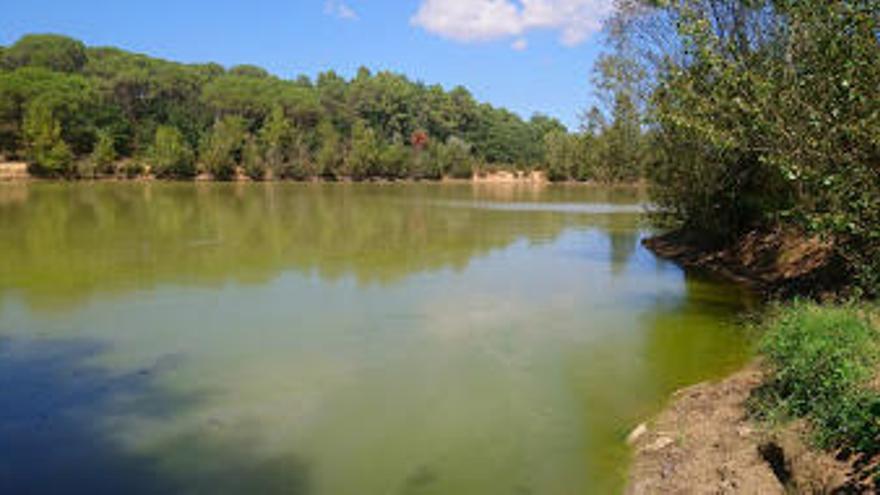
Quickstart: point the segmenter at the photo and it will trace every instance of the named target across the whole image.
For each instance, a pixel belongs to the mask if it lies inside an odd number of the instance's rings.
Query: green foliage
[[[23,126],[26,108],[37,99],[44,101],[60,125],[61,137],[76,158],[84,158],[98,148],[104,131],[112,135],[118,160],[152,156],[159,128],[174,128],[182,140],[172,146],[200,150],[202,162],[220,178],[232,178],[235,166],[243,159],[244,132],[255,134],[264,166],[276,177],[305,179],[319,174],[325,177],[401,177],[438,178],[444,175],[466,176],[474,160],[504,168],[540,166],[544,159],[544,136],[552,132],[566,132],[560,121],[540,114],[526,120],[509,111],[477,102],[465,88],[457,87],[448,92],[439,85],[427,85],[387,71],[373,73],[364,67],[350,81],[331,71],[319,74],[314,83],[304,75],[292,80],[281,79],[254,65],[239,65],[227,70],[216,64],[184,65],[108,47],[84,47],[81,42],[57,35],[27,35],[0,55],[0,153],[11,157],[27,153]],[[154,165],[162,177],[192,177],[191,160],[187,159],[165,167]],[[235,132],[216,123],[228,118],[239,119]],[[425,139],[414,147],[408,140],[417,130]]]
[[[284,114],[284,109],[280,106],[275,106],[259,132],[259,144],[264,155],[263,158],[265,165],[275,173],[280,175],[279,173],[291,157],[291,152],[293,133],[293,129],[289,121]]]
[[[95,171],[102,174],[111,174],[115,173],[115,163],[117,159],[117,155],[115,147],[115,143],[112,135],[108,130],[104,129],[98,131],[96,144],[91,155],[90,163],[95,167]]]
[[[61,125],[53,114],[50,104],[44,100],[35,100],[28,106],[24,120],[24,134],[27,145],[27,154],[29,161],[29,171],[35,175],[48,176],[68,175],[72,172],[71,167],[74,157],[69,147],[62,138]]]
[[[342,147],[339,134],[331,122],[324,120],[317,129],[320,145],[316,157],[318,175],[327,178],[336,178],[341,174],[342,158]]]
[[[154,142],[150,151],[150,155],[153,171],[157,177],[174,178],[190,178],[196,175],[196,170],[193,159],[193,152],[178,129],[170,126],[159,126],[155,132]]]
[[[226,116],[216,122],[209,135],[203,140],[199,158],[202,165],[218,180],[229,180],[234,177],[246,136],[246,124],[242,117]]]
[[[409,167],[410,177],[418,179],[436,180],[442,178],[447,165],[446,154],[446,149],[445,144],[432,141],[422,150],[418,150],[413,153],[412,161]]]
[[[409,166],[411,159],[411,151],[405,146],[397,142],[395,142],[384,147],[379,154],[379,165],[385,177],[392,178],[402,178],[409,175]]]
[[[355,122],[352,132],[352,141],[347,160],[347,167],[348,175],[355,180],[361,180],[368,177],[381,175],[379,168],[380,164],[379,159],[380,152],[379,143],[373,130],[362,121]]]
[[[246,136],[244,147],[242,151],[242,164],[244,169],[244,173],[249,177],[254,180],[260,181],[265,179],[268,168],[264,159],[264,154],[256,138],[250,134]]]
[[[49,34],[34,34],[24,36],[3,52],[3,65],[12,68],[29,66],[34,67],[39,67],[61,72],[74,72],[80,70],[87,61],[85,47],[81,42],[65,36]]]
[[[547,164],[547,178],[551,181],[563,181],[578,178],[577,168],[580,162],[579,149],[580,144],[577,137],[561,131],[554,131],[547,134],[544,139],[545,153],[545,160]]]
[[[74,151],[82,153],[91,149],[93,120],[95,116],[94,107],[96,96],[88,80],[79,75],[54,72],[44,68],[25,67],[7,72],[0,71],[0,150],[13,155],[24,146],[22,130],[25,111],[32,102],[40,100],[42,105],[47,106],[61,125],[62,136]]]
[[[260,78],[268,78],[272,76],[264,69],[254,65],[246,64],[242,65],[238,65],[233,67],[229,70],[229,74],[241,76]]]
[[[444,146],[442,162],[442,168],[444,173],[454,178],[464,179],[468,179],[472,177],[475,166],[472,154],[472,146],[456,136],[450,136]]]
[[[880,391],[869,389],[868,384],[875,375],[880,359],[880,332],[873,326],[862,310],[852,306],[824,307],[798,301],[790,307],[779,309],[766,325],[760,349],[767,358],[772,370],[768,383],[762,388],[753,403],[753,407],[762,415],[772,417],[784,416],[810,419],[819,444],[829,448],[850,448],[865,451],[880,449]]]
[[[854,1],[753,1],[715,0],[708,2],[670,2],[640,13],[658,40],[658,25],[676,42],[643,47],[651,59],[666,61],[657,65],[651,107],[659,153],[651,171],[657,203],[684,226],[724,241],[756,225],[777,222],[793,223],[832,240],[853,281],[868,295],[876,295],[880,284],[880,156],[880,98],[876,97],[880,81],[880,22],[876,2]]]

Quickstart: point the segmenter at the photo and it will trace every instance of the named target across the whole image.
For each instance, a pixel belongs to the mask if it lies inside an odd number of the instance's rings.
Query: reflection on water
[[[727,372],[747,359],[748,342],[734,323],[748,299],[735,289],[686,275],[642,249],[641,197],[637,191],[555,187],[485,187],[434,185],[172,184],[34,184],[0,186],[0,388],[0,492],[123,492],[127,493],[504,494],[608,493],[619,489],[627,456],[622,438],[639,419],[654,411],[674,388]]]

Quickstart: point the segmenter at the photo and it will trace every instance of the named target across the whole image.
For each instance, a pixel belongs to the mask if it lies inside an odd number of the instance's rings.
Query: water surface
[[[566,187],[452,185],[51,183],[0,186],[0,493],[98,493],[475,494],[606,494],[620,490],[626,463],[625,435],[640,419],[656,411],[673,389],[731,371],[748,358],[748,339],[736,323],[749,298],[736,288],[690,274],[645,252],[638,241],[650,233],[642,213],[644,199],[637,191]]]

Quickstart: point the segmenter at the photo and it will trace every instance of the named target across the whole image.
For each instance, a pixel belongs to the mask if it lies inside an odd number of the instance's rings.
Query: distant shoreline
[[[428,178],[395,178],[373,177],[356,180],[351,177],[345,176],[332,179],[316,176],[301,179],[275,178],[268,176],[262,180],[254,180],[240,171],[231,180],[219,180],[207,173],[202,173],[190,179],[170,178],[159,178],[149,172],[130,177],[123,174],[107,175],[98,175],[94,177],[38,177],[28,172],[28,165],[24,162],[0,162],[0,183],[18,182],[180,182],[273,183],[287,182],[310,183],[366,183],[385,184],[408,183],[464,184],[487,185],[517,185],[540,186],[551,185],[584,186],[618,188],[642,188],[647,186],[645,181],[608,183],[597,181],[549,181],[544,171],[499,171],[476,173],[470,178],[443,177],[438,179]]]

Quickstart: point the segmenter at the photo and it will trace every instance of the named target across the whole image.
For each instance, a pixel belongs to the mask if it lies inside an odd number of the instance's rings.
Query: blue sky
[[[9,45],[25,33],[56,32],[79,38],[90,45],[110,45],[182,62],[218,62],[227,66],[243,63],[257,64],[284,78],[304,73],[311,76],[330,68],[350,77],[361,64],[375,70],[388,69],[431,84],[438,83],[448,88],[460,84],[470,89],[478,99],[509,108],[527,117],[537,111],[557,117],[574,129],[578,113],[594,101],[589,79],[592,64],[600,50],[599,22],[608,11],[610,0],[252,0],[247,2],[224,0],[153,0],[146,2],[115,0],[4,0],[0,22],[0,44]]]

